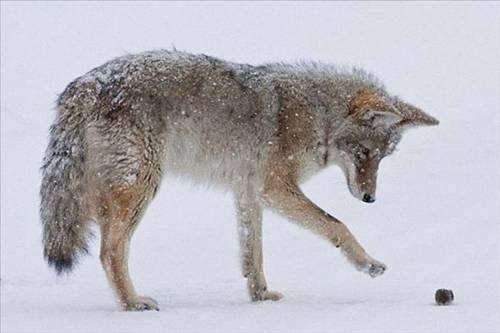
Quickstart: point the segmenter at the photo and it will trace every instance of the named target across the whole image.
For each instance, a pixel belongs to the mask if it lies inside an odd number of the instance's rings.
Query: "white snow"
[[[498,2],[412,2],[250,3],[72,2],[1,2],[1,332],[16,332],[293,331],[378,332],[500,332],[500,139],[499,135],[500,87],[500,6]],[[345,222],[369,252],[388,266],[388,272],[374,280],[354,269],[334,247],[276,215],[266,212],[264,222],[264,259],[269,287],[286,295],[280,302],[250,303],[240,271],[236,225],[231,195],[167,178],[132,240],[130,270],[138,291],[159,300],[161,312],[126,313],[118,311],[98,260],[98,234],[93,244],[91,256],[84,258],[72,276],[56,278],[43,261],[41,249],[41,228],[38,216],[39,171],[57,94],[74,78],[118,55],[159,48],[169,48],[173,44],[180,50],[205,53],[229,60],[255,64],[272,61],[305,59],[359,66],[374,71],[390,90],[441,120],[441,126],[408,131],[395,154],[383,162],[379,174],[377,202],[368,206],[350,196],[340,170],[331,168],[305,184],[304,191],[322,207]],[[450,306],[434,306],[434,291],[439,288],[453,289],[456,301]]]

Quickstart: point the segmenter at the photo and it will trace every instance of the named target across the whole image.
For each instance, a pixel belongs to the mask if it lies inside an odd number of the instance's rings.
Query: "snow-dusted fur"
[[[44,225],[43,239],[44,247],[44,254],[49,264],[54,266],[58,273],[69,271],[77,260],[79,253],[88,253],[87,242],[89,232],[82,218],[84,208],[82,203],[83,181],[85,170],[85,142],[84,130],[85,126],[80,115],[76,112],[60,112],[57,116],[56,123],[50,128],[50,139],[43,163],[42,170],[44,175],[41,186],[41,219]]]
[[[428,125],[437,124],[436,120],[415,107],[389,94],[375,77],[361,70],[340,68],[316,63],[248,65],[232,63],[204,55],[195,55],[174,51],[156,51],[117,58],[74,80],[61,95],[57,104],[57,114],[43,166],[41,213],[44,229],[45,256],[58,272],[70,271],[79,253],[87,252],[88,222],[95,221],[101,228],[101,262],[124,310],[159,309],[153,298],[137,296],[128,273],[127,262],[129,240],[145,209],[159,186],[163,173],[184,176],[198,182],[222,185],[234,193],[239,225],[243,275],[247,278],[250,297],[254,301],[279,299],[281,294],[268,290],[262,267],[261,225],[263,208],[273,209],[339,247],[356,268],[373,276],[383,274],[385,266],[368,255],[343,223],[314,204],[300,191],[299,184],[320,169],[336,163],[344,170],[352,194],[363,201],[372,202],[375,198],[376,174],[380,160],[394,149],[405,127],[421,124]]]

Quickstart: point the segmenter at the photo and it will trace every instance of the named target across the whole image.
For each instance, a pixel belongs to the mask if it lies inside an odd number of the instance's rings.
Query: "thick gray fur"
[[[58,273],[70,271],[81,253],[88,253],[89,220],[101,225],[101,261],[125,309],[157,309],[156,301],[136,295],[126,269],[128,240],[157,189],[164,173],[187,177],[198,183],[218,184],[234,193],[240,228],[243,273],[248,279],[249,290],[253,300],[280,299],[280,294],[268,292],[262,269],[261,232],[262,207],[271,208],[332,242],[344,252],[357,268],[374,276],[384,273],[385,266],[368,256],[343,224],[316,206],[300,191],[298,184],[325,167],[336,163],[345,172],[351,192],[357,197],[374,199],[376,172],[380,159],[390,153],[408,124],[437,124],[434,118],[388,94],[379,80],[365,71],[315,63],[249,65],[233,63],[208,56],[162,50],[116,58],[72,81],[58,99],[56,119],[50,130],[50,141],[43,161],[40,211],[43,228],[44,256]],[[365,157],[373,163],[361,168],[360,147],[378,152]]]

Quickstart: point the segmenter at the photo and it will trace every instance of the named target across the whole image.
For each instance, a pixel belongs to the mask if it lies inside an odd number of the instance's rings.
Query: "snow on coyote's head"
[[[367,89],[359,92],[352,98],[349,107],[349,115],[346,120],[338,130],[335,135],[334,145],[338,152],[339,159],[338,163],[344,172],[346,177],[349,189],[353,196],[365,202],[371,203],[375,201],[377,171],[380,161],[386,156],[392,153],[400,140],[403,131],[410,127],[424,125],[437,125],[439,121],[416,107],[404,102],[398,98]]]

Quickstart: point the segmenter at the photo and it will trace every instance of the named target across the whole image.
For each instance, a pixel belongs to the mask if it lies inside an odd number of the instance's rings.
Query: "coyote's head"
[[[343,170],[346,177],[349,189],[353,196],[365,202],[371,203],[375,201],[377,171],[380,161],[386,156],[392,153],[400,140],[402,132],[409,127],[424,125],[436,125],[440,122],[416,107],[402,101],[398,98],[370,90],[363,90],[354,95],[349,104],[349,115],[335,134],[334,144],[338,152],[340,166]]]

